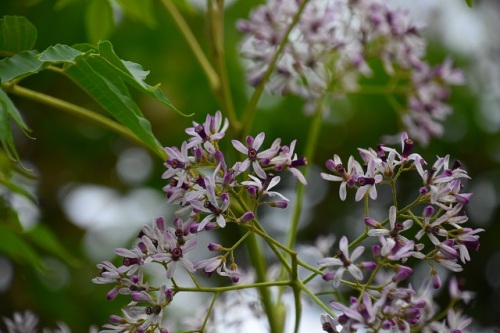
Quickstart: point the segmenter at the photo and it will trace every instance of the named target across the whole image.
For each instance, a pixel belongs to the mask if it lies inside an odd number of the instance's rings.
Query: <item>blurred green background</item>
[[[101,325],[124,304],[122,300],[106,301],[105,296],[110,286],[94,285],[90,280],[98,274],[95,265],[104,259],[113,260],[112,251],[115,247],[127,247],[139,227],[151,221],[152,217],[169,212],[163,197],[163,161],[115,134],[82,120],[39,104],[11,96],[32,130],[33,141],[16,132],[16,142],[21,158],[37,177],[31,184],[39,201],[39,211],[23,207],[19,209],[32,224],[43,223],[53,230],[70,256],[78,261],[73,265],[49,254],[41,253],[51,272],[45,274],[27,265],[0,255],[0,281],[4,281],[0,291],[0,317],[10,317],[13,312],[30,309],[40,316],[42,324],[52,327],[61,319],[76,332],[84,332],[92,325]],[[57,43],[72,45],[78,43],[109,39],[120,58],[141,64],[150,73],[146,82],[152,85],[160,83],[165,94],[177,108],[186,113],[195,113],[194,118],[184,118],[145,96],[135,95],[136,100],[153,126],[154,132],[165,147],[179,145],[186,137],[183,130],[194,120],[201,122],[207,113],[213,113],[221,107],[208,88],[208,82],[178,29],[159,1],[147,1],[152,7],[145,21],[123,13],[115,17],[116,27],[107,27],[100,21],[102,16],[91,16],[89,8],[97,1],[77,0],[58,1],[46,0],[1,0],[0,15],[24,15],[38,28],[38,39],[35,48],[40,51]],[[478,292],[477,300],[465,311],[484,327],[499,324],[500,312],[500,248],[497,238],[500,233],[498,202],[500,194],[500,133],[495,127],[486,127],[481,117],[483,104],[477,89],[467,86],[454,89],[451,102],[455,112],[445,123],[446,130],[443,138],[433,140],[428,148],[416,147],[417,151],[432,162],[435,156],[451,155],[452,160],[459,159],[472,177],[465,190],[475,192],[468,213],[472,227],[487,229],[481,236],[481,246],[459,276],[466,279],[466,289]],[[384,134],[395,134],[398,130],[395,115],[383,97],[354,95],[333,104],[334,114],[325,120],[315,158],[309,163],[316,165],[315,172],[324,171],[324,162],[336,152],[346,161],[349,155],[357,155],[357,147],[374,147]],[[298,138],[297,149],[299,154],[304,151],[306,135],[310,121],[302,112],[303,102],[297,98],[264,95],[251,133],[267,132],[267,143],[279,136],[285,144]],[[311,243],[321,234],[350,232],[343,221],[351,221],[360,214],[348,200],[343,203],[338,199],[338,184],[314,184],[325,192],[320,195],[311,190],[309,211],[300,231],[300,242]],[[244,80],[243,66],[238,57],[237,47],[241,37],[235,28],[236,19],[247,17],[255,2],[239,0],[226,8],[225,43],[232,92],[237,112],[243,113],[251,92]],[[95,110],[100,110],[79,88],[58,74],[42,72],[25,80],[21,85]],[[210,58],[210,51],[203,9],[178,1],[176,3]],[[108,194],[99,204],[104,209],[82,217],[84,222],[74,223],[83,212],[71,213],[71,207],[84,208],[87,203],[77,190],[86,185]],[[442,42],[430,39],[428,60],[434,64],[442,61],[450,51],[442,48]],[[469,77],[478,60],[455,54],[456,63],[464,68]],[[113,209],[120,210],[121,205],[130,205],[134,210],[132,214],[113,214]],[[273,228],[278,233],[287,229],[286,223],[277,220]],[[500,113],[498,106],[490,106],[490,112]],[[406,185],[416,191],[414,179]]]

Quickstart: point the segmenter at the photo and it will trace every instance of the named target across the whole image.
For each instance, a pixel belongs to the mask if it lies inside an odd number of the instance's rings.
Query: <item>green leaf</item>
[[[151,126],[148,120],[142,117],[141,111],[129,95],[128,91],[122,81],[118,80],[116,76],[110,75],[109,71],[106,73],[103,59],[99,57],[82,58],[78,59],[75,65],[69,66],[65,69],[65,74],[69,77],[82,88],[111,115],[115,117],[118,121],[129,129],[135,134],[154,151],[162,147],[156,139],[151,130]]]
[[[19,156],[15,147],[12,133],[10,123],[10,119],[13,119],[25,132],[28,131],[28,128],[22,119],[17,109],[8,96],[4,91],[0,89],[0,141],[6,152],[11,159],[15,160],[19,160]]]
[[[39,53],[33,49],[29,51],[24,51],[11,57],[0,60],[0,82],[3,83],[13,80],[22,78],[39,72],[44,67],[44,63],[38,60],[35,56]]]
[[[154,151],[163,151],[163,147],[158,141],[152,132],[150,121],[144,118],[141,111],[130,95],[125,83],[138,90],[148,95],[182,115],[186,116],[174,107],[158,86],[151,86],[144,82],[149,72],[143,70],[139,64],[122,60],[115,54],[111,43],[107,41],[99,42],[97,50],[84,44],[78,45],[78,49],[65,45],[58,44],[50,47],[39,54],[31,53],[24,53],[18,56],[9,58],[0,63],[0,77],[4,77],[8,81],[35,73],[50,65],[63,64],[61,72],[72,80],[83,89],[112,116],[132,132],[149,147]],[[0,137],[4,146],[8,148],[17,159],[7,116],[10,115],[23,129],[27,129],[15,108],[6,95],[3,96],[0,95],[0,101],[4,100],[3,115],[0,113]]]
[[[98,44],[100,54],[111,64],[110,71],[119,76],[129,84],[140,91],[147,94],[153,98],[184,116],[191,116],[192,114],[188,115],[184,114],[175,108],[171,103],[164,95],[160,87],[147,85],[144,80],[149,73],[149,71],[144,71],[141,65],[133,62],[121,60],[114,52],[112,45],[109,41],[103,41]]]
[[[13,260],[21,264],[26,264],[31,265],[38,269],[44,269],[44,265],[40,257],[30,244],[20,237],[20,235],[4,225],[0,223],[0,253],[2,253]]]
[[[114,52],[111,43],[107,41],[99,42],[97,53],[91,49],[86,54],[66,45],[57,45],[50,47],[38,56],[38,60],[53,63],[64,63],[63,72],[84,90],[111,115],[130,130],[155,151],[163,148],[152,133],[150,122],[144,118],[141,111],[131,97],[125,83],[150,96],[180,113],[163,94],[160,88],[147,85],[144,80],[149,72],[143,70],[141,66],[132,62],[122,61]]]
[[[86,28],[89,40],[94,43],[104,39],[109,38],[114,29],[114,25],[113,11],[111,5],[108,0],[91,0],[87,7],[85,18]]]
[[[37,36],[37,31],[34,25],[24,17],[18,16],[4,16],[0,21],[0,51],[9,54],[13,54],[32,49],[35,43]]]
[[[50,62],[51,64],[62,63],[67,63],[75,61],[76,57],[86,54],[78,50],[67,45],[58,44],[48,48],[44,51],[38,55],[38,60],[44,62]]]
[[[60,258],[70,265],[74,266],[78,266],[82,263],[78,259],[72,256],[66,248],[62,245],[60,241],[52,231],[46,226],[40,223],[33,228],[23,234],[30,240],[30,242],[36,245],[43,250],[51,254]]]
[[[472,8],[473,4],[473,1],[471,0],[465,0],[468,7],[471,8]]]
[[[145,23],[148,27],[153,28],[156,26],[157,22],[155,18],[154,12],[154,8],[152,0],[117,0],[117,2],[122,9],[123,9],[127,16]]]

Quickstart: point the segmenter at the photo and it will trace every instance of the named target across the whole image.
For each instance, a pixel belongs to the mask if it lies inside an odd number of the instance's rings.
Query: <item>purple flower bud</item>
[[[197,163],[201,163],[203,161],[204,157],[204,151],[200,148],[195,148],[194,151],[195,162]]]
[[[414,325],[417,324],[420,318],[421,314],[421,310],[417,308],[413,307],[412,307],[405,309],[405,315],[406,319],[410,325]]]
[[[126,320],[117,315],[111,315],[109,318],[109,322],[112,324],[116,325],[120,325],[126,323]]]
[[[381,256],[381,246],[377,244],[373,244],[371,250],[372,248],[372,254],[374,257],[375,258],[380,258]]]
[[[394,325],[390,320],[387,319],[383,321],[382,326],[383,329],[388,330]]]
[[[472,193],[468,193],[458,194],[457,193],[453,196],[457,199],[457,203],[458,202],[465,205],[468,204],[472,195]]]
[[[141,252],[146,254],[148,252],[147,247],[145,243],[141,241],[141,242],[138,243],[137,246],[141,251]]]
[[[189,226],[189,229],[190,233],[195,234],[198,232],[198,225],[197,223],[193,223],[193,224]]]
[[[243,214],[240,218],[240,222],[243,223],[249,222],[250,221],[255,218],[254,212],[248,211],[247,212]]]
[[[330,159],[325,162],[325,166],[330,170],[334,172],[336,172],[335,166],[335,162],[331,159]]]
[[[220,251],[222,248],[223,247],[219,244],[214,243],[210,242],[208,245],[209,252],[210,251]]]
[[[429,218],[433,215],[434,211],[434,207],[429,205],[424,208],[423,215],[424,218]]]
[[[164,217],[158,217],[156,218],[155,219],[155,223],[158,229],[162,231],[165,231],[166,229],[166,225]]]
[[[373,270],[375,269],[377,265],[376,263],[371,261],[366,261],[368,262],[363,262],[359,265],[360,267],[360,268],[368,270]]]
[[[215,158],[217,162],[221,164],[221,168],[224,170],[228,169],[227,168],[224,158],[224,156],[222,152],[218,150],[215,153]]]
[[[224,174],[223,182],[223,186],[225,187],[229,186],[233,179],[234,178],[232,173],[228,172]]]
[[[215,229],[217,226],[217,224],[213,222],[210,222],[206,224],[204,230],[209,231]]]
[[[130,278],[131,282],[135,284],[137,284],[140,280],[140,276],[136,275],[132,275]]]
[[[442,253],[446,256],[445,257],[451,260],[457,259],[459,255],[457,250],[443,242],[438,246],[441,252]]]
[[[261,166],[265,167],[269,165],[270,163],[270,159],[268,158],[262,158],[260,161]]]
[[[174,297],[173,291],[170,289],[166,289],[165,292],[165,299],[169,302],[171,302],[173,299],[173,295]]]
[[[249,186],[247,189],[247,191],[250,196],[250,197],[255,198],[257,196],[258,188],[255,186]]]
[[[409,267],[401,265],[396,265],[397,271],[395,275],[393,276],[392,281],[394,282],[398,282],[402,281],[406,279],[412,274],[413,270]]]
[[[131,295],[131,299],[136,302],[141,302],[148,301],[149,299],[149,297],[145,296],[148,294],[144,292],[132,292]]]
[[[106,298],[109,300],[113,300],[119,293],[120,287],[114,287],[113,289],[109,291],[106,295]]]
[[[334,278],[335,274],[335,272],[333,271],[329,271],[331,272],[327,272],[322,275],[323,280],[328,281],[332,280]]]
[[[182,223],[183,223],[182,219],[181,219],[177,217],[173,219],[173,224],[176,230],[177,229],[182,229]]]
[[[274,201],[270,202],[270,206],[273,207],[275,207],[283,209],[287,207],[288,203],[287,201],[283,200],[277,200],[279,201]]]
[[[441,279],[439,275],[436,270],[432,269],[431,272],[431,278],[432,284],[434,288],[434,289],[438,289],[441,287],[442,283]]]
[[[229,201],[230,198],[228,193],[222,193],[220,196],[221,200],[224,201]]]
[[[367,226],[379,229],[379,228],[383,228],[382,227],[379,222],[374,219],[370,217],[365,217],[364,221]]]

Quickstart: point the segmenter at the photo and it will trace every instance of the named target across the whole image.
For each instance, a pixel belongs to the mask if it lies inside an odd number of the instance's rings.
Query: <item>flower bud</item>
[[[250,221],[255,218],[254,212],[248,211],[247,212],[243,214],[240,218],[240,222],[243,223],[249,222]]]
[[[172,290],[170,289],[166,289],[165,292],[165,299],[169,302],[171,302],[173,299],[174,294]]]
[[[255,186],[249,186],[247,189],[247,191],[250,196],[250,197],[255,198],[257,196],[258,188]]]
[[[213,222],[210,222],[206,224],[204,229],[205,231],[209,231],[215,229],[217,226],[217,224]]]
[[[106,298],[109,300],[113,300],[119,293],[120,288],[118,287],[114,287],[113,289],[109,291],[106,295]]]
[[[378,229],[382,228],[382,227],[379,222],[374,219],[370,217],[365,217],[364,219],[365,225]]]
[[[325,272],[322,276],[323,280],[328,281],[332,280],[334,278],[335,274],[335,272],[331,271],[329,272]]]
[[[374,257],[375,258],[380,258],[381,256],[381,249],[380,245],[377,244],[373,244],[371,250],[372,248],[372,254]]]
[[[116,325],[120,325],[126,323],[126,320],[117,315],[111,315],[109,318],[109,322],[112,324]]]
[[[442,283],[441,279],[439,275],[435,269],[432,269],[431,272],[431,278],[432,284],[434,289],[438,289],[441,287]]]
[[[287,207],[288,203],[287,201],[283,200],[277,200],[279,201],[274,201],[270,202],[270,206],[273,207],[275,207],[283,209]]]
[[[210,242],[208,245],[209,252],[210,251],[215,252],[213,251],[218,251],[222,250],[223,247],[219,244],[214,243]]]
[[[396,274],[393,276],[392,281],[394,282],[398,282],[402,281],[406,279],[412,274],[413,270],[409,267],[401,265],[395,265],[395,267],[397,270]]]
[[[375,269],[377,265],[376,263],[371,261],[366,261],[368,262],[363,262],[359,265],[360,267],[360,268],[368,270],[373,270]]]

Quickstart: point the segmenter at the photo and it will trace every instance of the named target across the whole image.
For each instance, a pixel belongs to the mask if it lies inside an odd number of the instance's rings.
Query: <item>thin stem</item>
[[[306,140],[307,144],[304,155],[308,160],[312,162],[314,158],[314,154],[317,146],[322,123],[322,102],[319,101],[314,114],[308,135]],[[299,182],[297,184],[297,195],[294,207],[294,212],[292,224],[289,230],[287,245],[291,250],[295,244],[298,226],[302,209],[303,198],[305,193],[305,185]],[[304,173],[307,180],[310,168],[306,168]]]
[[[266,235],[264,238],[274,252],[280,259],[285,266],[286,261],[274,244],[269,242],[268,239],[270,239],[264,231],[259,230],[260,226],[256,220],[254,220],[254,227],[250,226],[246,226],[253,232],[248,236],[246,244],[247,244],[247,249],[251,263],[256,272],[258,282],[263,282],[267,281],[267,263],[260,244],[255,234]],[[268,289],[264,287],[257,288],[258,289],[262,299],[262,303],[269,322],[271,333],[280,333],[281,322],[279,318],[285,318],[278,313],[281,308],[273,304],[271,295]],[[236,200],[244,211],[248,211],[247,206],[243,199],[239,195],[235,195]]]
[[[255,234],[253,232],[248,238],[247,243],[248,251],[251,263],[255,270],[258,283],[261,282],[267,281],[267,264],[263,253],[261,247]],[[276,310],[277,308],[273,302],[268,288],[262,286],[258,288],[262,299],[263,306],[269,322],[271,333],[280,333],[279,328],[281,325],[278,321],[279,315]]]
[[[215,66],[220,78],[220,85],[218,91],[220,95],[225,111],[229,119],[229,122],[233,128],[233,132],[237,132],[241,126],[237,119],[234,108],[227,70],[225,60],[224,37],[224,14],[223,1],[217,0],[211,0],[211,2],[216,4],[212,6],[209,3],[208,10],[208,16],[210,21],[211,35],[213,42],[213,53]]]
[[[294,333],[298,333],[300,325],[302,314],[302,306],[300,280],[298,276],[298,258],[296,252],[291,259],[293,268],[291,276],[292,280],[292,288],[294,296],[295,310],[295,324]]]
[[[274,69],[278,59],[281,56],[285,46],[287,44],[289,35],[298,22],[304,9],[308,2],[308,0],[303,0],[298,9],[298,10],[283,36],[283,37],[279,45],[259,83],[251,97],[244,115],[242,122],[243,126],[244,126],[242,131],[239,135],[240,139],[245,137],[248,134],[253,122],[253,119],[255,115],[258,102],[264,90],[264,88],[270,77]]]
[[[215,304],[215,302],[218,296],[218,293],[214,293],[214,294],[211,301],[209,308],[206,315],[201,328],[200,329],[201,333],[202,332],[204,331],[209,319],[211,313]]]
[[[313,160],[316,147],[321,127],[322,113],[322,99],[317,103],[315,112],[308,135],[305,155],[309,161]],[[300,181],[297,185],[296,194],[296,201],[294,207],[294,212],[292,221],[288,236],[287,247],[292,249],[296,241],[298,226],[302,209],[303,198],[305,193],[305,187]],[[307,178],[310,168],[306,168],[304,173],[307,180]],[[281,289],[279,298],[281,298],[285,289]],[[282,269],[281,276],[283,278],[285,273]]]
[[[186,287],[176,286],[172,288],[175,292],[197,292],[216,293],[220,293],[237,290],[257,288],[265,288],[279,286],[287,286],[291,285],[291,281],[285,280],[287,281],[260,282],[249,284],[234,285],[221,287]]]
[[[214,91],[219,91],[221,83],[218,75],[210,63],[202,50],[200,45],[194,36],[193,32],[191,30],[184,19],[171,0],[161,0],[161,2],[170,14],[179,28],[181,32],[184,36],[195,57],[198,61],[202,68],[209,82],[210,86]]]
[[[332,317],[336,317],[336,316],[330,308],[326,305],[308,288],[307,288],[299,279],[298,284],[302,290],[303,291],[309,296],[311,300],[312,300],[317,304]]]
[[[38,92],[16,85],[2,85],[2,89],[9,93],[43,104],[68,113],[97,124],[109,129],[151,150],[163,160],[167,159],[167,155],[164,150],[160,148],[153,150],[148,146],[139,138],[135,134],[125,127],[110,119],[100,115],[90,110],[68,102],[42,93]]]

